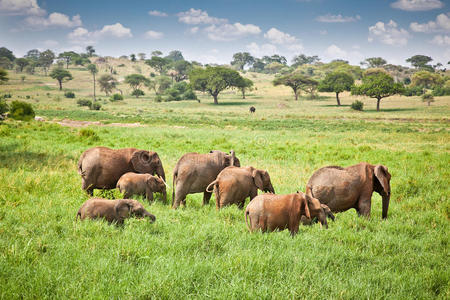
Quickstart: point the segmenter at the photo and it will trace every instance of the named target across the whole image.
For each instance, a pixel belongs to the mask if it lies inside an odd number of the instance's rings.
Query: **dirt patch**
[[[144,127],[145,125],[138,123],[116,123],[104,124],[98,121],[81,121],[66,119],[64,119],[61,121],[54,122],[62,126],[71,127],[78,127],[97,126],[101,126],[120,127]]]

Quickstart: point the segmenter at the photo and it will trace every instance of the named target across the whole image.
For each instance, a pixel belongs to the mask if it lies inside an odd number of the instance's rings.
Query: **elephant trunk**
[[[165,173],[161,163],[157,168],[156,170],[156,174],[161,177],[164,181],[164,183],[166,179],[165,178]]]
[[[150,219],[152,223],[156,221],[156,217],[152,214],[148,212],[145,212],[144,215],[144,217],[146,217]]]
[[[268,191],[273,194],[275,194],[275,191],[271,183],[268,190]]]
[[[167,203],[167,194],[166,187],[164,187],[162,193],[164,203]]]
[[[389,205],[390,199],[390,195],[385,195],[387,196],[382,196],[382,217],[383,219],[387,218]]]

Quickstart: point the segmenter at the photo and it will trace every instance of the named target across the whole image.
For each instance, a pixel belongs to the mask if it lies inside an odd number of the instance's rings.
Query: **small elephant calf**
[[[164,182],[161,178],[154,176],[150,174],[141,174],[129,172],[121,176],[117,183],[116,187],[123,193],[125,198],[129,198],[133,195],[146,195],[148,202],[153,201],[153,192],[161,192],[163,195],[163,199],[165,203],[167,199],[166,192],[166,187]]]
[[[123,199],[111,200],[99,198],[88,199],[78,210],[77,216],[82,220],[86,218],[93,219],[102,218],[106,220],[110,223],[114,222],[118,224],[123,224],[124,220],[132,216],[139,218],[143,218],[146,217],[150,219],[152,223],[156,220],[156,217],[147,211],[140,202],[130,199]]]

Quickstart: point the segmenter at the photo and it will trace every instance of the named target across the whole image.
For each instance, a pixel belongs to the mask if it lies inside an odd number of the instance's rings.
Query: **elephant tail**
[[[214,185],[217,183],[217,179],[215,180],[208,185],[206,189],[206,192],[213,192]],[[209,188],[213,187],[212,188],[212,189]]]
[[[83,162],[84,155],[82,155],[79,160],[78,163],[78,172],[83,178],[85,175],[85,171],[83,171],[82,166],[82,160]]]
[[[173,173],[173,179],[172,194],[172,206],[173,206],[175,199],[175,183],[177,176],[177,167],[176,167]]]
[[[249,212],[248,208],[247,210],[246,208],[245,215],[245,219],[246,225],[249,230],[250,232],[251,230],[251,229],[248,222]],[[250,222],[251,224],[251,219]]]
[[[79,217],[81,220],[81,208],[80,208],[77,213],[76,218],[75,222],[76,220],[77,222]]]

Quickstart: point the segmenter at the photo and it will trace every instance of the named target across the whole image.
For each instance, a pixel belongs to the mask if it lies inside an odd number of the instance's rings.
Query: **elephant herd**
[[[315,171],[307,183],[305,193],[299,192],[283,195],[276,194],[268,172],[250,166],[242,167],[233,150],[229,153],[213,150],[206,154],[188,153],[180,158],[173,171],[172,208],[176,209],[181,205],[186,206],[186,195],[194,193],[203,193],[203,205],[207,205],[214,191],[217,209],[234,204],[243,209],[247,196],[251,199],[245,210],[245,221],[250,231],[269,231],[289,229],[292,235],[297,234],[300,223],[307,225],[316,220],[327,228],[327,218],[335,219],[333,213],[340,212],[353,208],[362,216],[370,216],[372,192],[378,192],[382,197],[382,217],[387,218],[390,196],[390,182],[391,176],[386,166],[363,163],[348,167],[328,166]],[[115,150],[104,147],[95,147],[87,150],[81,156],[78,163],[78,171],[82,179],[82,189],[92,196],[94,189],[109,189],[118,188],[126,199],[110,200],[98,198],[89,199],[82,205],[77,214],[77,218],[102,218],[120,224],[127,218],[132,216],[142,218],[147,216],[153,223],[157,218],[147,211],[139,201],[128,199],[133,195],[145,195],[148,200],[152,202],[154,191],[162,194],[164,202],[167,202],[165,171],[157,152],[128,148]],[[266,193],[258,196],[258,189]]]

